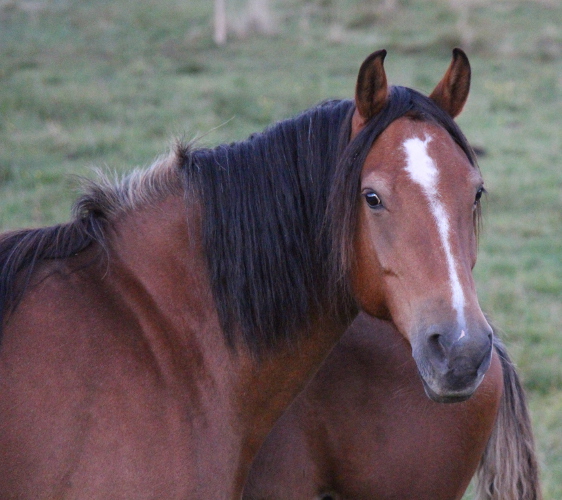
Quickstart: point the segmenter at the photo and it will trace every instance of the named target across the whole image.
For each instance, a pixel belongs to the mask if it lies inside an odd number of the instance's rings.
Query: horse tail
[[[516,370],[500,340],[494,337],[494,346],[502,364],[504,386],[497,419],[476,473],[476,500],[541,500],[542,496],[539,479],[539,473],[530,418],[525,395]]]

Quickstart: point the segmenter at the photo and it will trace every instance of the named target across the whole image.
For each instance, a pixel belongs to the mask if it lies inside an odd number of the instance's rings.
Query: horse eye
[[[365,197],[366,201],[370,208],[376,208],[382,205],[382,203],[378,195],[374,192],[369,192],[365,194]]]
[[[482,196],[486,191],[484,187],[480,187],[482,188],[479,188],[476,194],[475,200],[475,204],[476,204],[480,201]]]

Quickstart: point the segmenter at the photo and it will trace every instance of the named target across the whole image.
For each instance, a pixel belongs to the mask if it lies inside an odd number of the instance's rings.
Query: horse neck
[[[198,365],[204,361],[192,359],[206,347],[206,342],[212,340],[215,350],[221,344],[219,335],[200,334],[212,330],[211,326],[217,321],[200,235],[200,215],[197,205],[188,206],[183,195],[172,195],[155,204],[141,208],[125,216],[115,224],[109,244],[108,278],[138,318],[141,332],[157,357],[161,351],[164,358],[160,361],[164,375],[168,369],[172,378],[192,377],[190,366],[186,366],[187,373],[182,374],[165,365],[171,360],[165,360],[166,349],[174,349],[176,358],[184,357]]]
[[[237,482],[242,488],[245,483],[253,460],[277,420],[312,378],[333,347],[345,331],[347,324],[337,323],[332,320],[319,319],[312,322],[306,333],[302,335],[299,341],[291,345],[285,344],[270,352],[258,362],[251,356],[245,359],[235,396],[237,407],[236,413],[241,417],[241,424],[245,426],[245,436],[240,457],[241,468]]]
[[[310,321],[306,332],[298,332],[292,344],[280,341],[278,346],[263,353],[259,360],[241,341],[234,350],[225,340],[214,304],[201,237],[201,211],[196,204],[187,208],[184,196],[170,196],[158,205],[147,207],[127,216],[116,225],[111,237],[108,278],[119,296],[138,318],[142,339],[166,383],[185,404],[204,414],[215,415],[212,423],[206,422],[207,443],[232,441],[223,448],[234,450],[225,467],[236,467],[234,490],[241,491],[252,460],[274,423],[312,376],[347,327],[330,319],[320,318]],[[235,432],[224,433],[224,422],[229,422]],[[209,469],[216,469],[217,464],[209,464]]]

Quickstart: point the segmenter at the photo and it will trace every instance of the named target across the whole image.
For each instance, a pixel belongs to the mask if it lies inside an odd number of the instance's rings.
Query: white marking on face
[[[457,314],[457,320],[461,328],[465,328],[465,296],[459,278],[449,239],[450,226],[448,216],[445,208],[438,197],[438,181],[439,173],[434,161],[427,152],[427,147],[432,138],[428,136],[426,139],[412,138],[405,141],[403,145],[407,160],[406,170],[413,181],[420,185],[427,198],[431,212],[435,219],[443,248],[445,252],[452,295],[452,305]],[[463,330],[461,337],[465,335]]]

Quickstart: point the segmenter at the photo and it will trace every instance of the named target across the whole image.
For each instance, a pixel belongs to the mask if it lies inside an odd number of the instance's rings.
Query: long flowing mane
[[[430,99],[415,91],[404,87],[392,87],[387,106],[349,143],[351,117],[354,107],[352,100],[328,101],[306,111],[294,118],[280,122],[244,141],[211,149],[199,149],[180,145],[169,158],[156,163],[148,173],[135,173],[116,183],[91,183],[77,204],[71,222],[50,227],[8,233],[0,238],[0,321],[23,294],[37,264],[47,259],[63,259],[80,252],[94,243],[105,247],[107,230],[118,215],[184,189],[202,205],[203,240],[214,298],[227,342],[234,346],[239,338],[255,352],[274,347],[279,341],[290,341],[311,317],[330,314],[345,318],[355,310],[347,279],[353,256],[352,244],[357,210],[357,192],[362,165],[373,142],[392,121],[404,115],[438,124],[447,130],[475,166],[474,154],[455,122]]]
[[[350,113],[353,107],[351,101],[328,101],[306,111],[295,118],[281,122],[242,142],[209,150],[186,150],[183,155],[183,163],[189,185],[194,187],[204,211],[203,234],[213,291],[223,329],[229,342],[233,345],[238,330],[253,349],[273,346],[280,340],[290,340],[296,330],[302,328],[311,315],[326,314],[327,291],[322,285],[329,278],[325,263],[330,250],[329,243],[324,235],[324,220],[331,182],[336,170],[338,160],[349,139]]]

